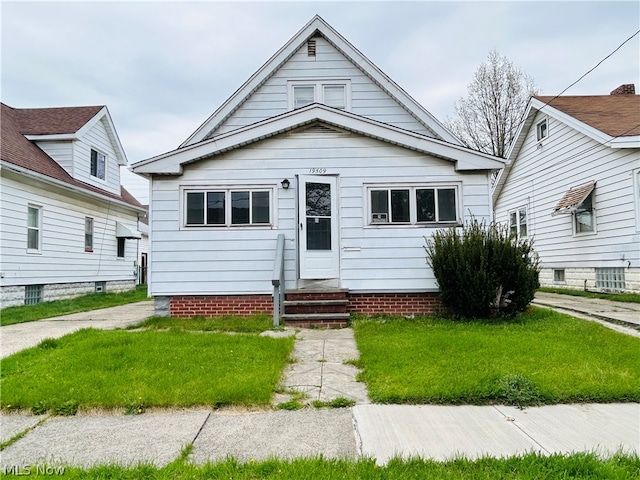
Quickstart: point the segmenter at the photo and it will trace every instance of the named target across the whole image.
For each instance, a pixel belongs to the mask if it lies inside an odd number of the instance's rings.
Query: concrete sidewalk
[[[588,298],[569,295],[540,292],[536,292],[533,305],[545,307],[580,318],[597,321],[607,327],[633,336],[640,337],[640,304],[636,303],[618,302],[610,300]]]
[[[184,447],[193,443],[191,459],[198,464],[223,460],[230,456],[244,462],[275,457],[289,459],[303,457],[346,458],[374,458],[380,465],[395,457],[407,458],[413,456],[442,460],[463,456],[472,459],[484,456],[505,457],[535,452],[545,455],[554,453],[593,452],[608,456],[620,451],[640,454],[640,404],[635,404],[557,405],[520,410],[506,406],[357,405],[353,408],[287,411],[213,411],[207,410],[152,412],[137,416],[103,415],[49,418],[0,453],[0,470],[22,465],[59,464],[87,467],[103,464],[135,465],[142,462],[162,466],[177,458]],[[1,415],[2,441],[37,423],[38,417],[14,415]]]
[[[30,322],[4,326],[0,327],[0,359],[24,349],[38,345],[44,338],[58,338],[84,328],[112,329],[121,328],[136,324],[153,315],[153,300],[134,303],[85,312],[77,313]]]

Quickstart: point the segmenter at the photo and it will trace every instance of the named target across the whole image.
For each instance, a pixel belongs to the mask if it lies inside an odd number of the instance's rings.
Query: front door
[[[337,177],[325,176],[299,176],[299,209],[300,279],[328,279],[339,278],[339,242],[337,196]]]

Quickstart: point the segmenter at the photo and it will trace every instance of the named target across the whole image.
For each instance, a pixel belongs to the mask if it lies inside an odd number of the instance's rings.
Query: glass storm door
[[[300,279],[322,279],[339,278],[339,268],[337,192],[337,177],[317,176],[299,176],[299,227],[300,249]]]

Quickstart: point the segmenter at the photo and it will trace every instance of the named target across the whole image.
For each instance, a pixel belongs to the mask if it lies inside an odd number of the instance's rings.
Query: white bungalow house
[[[137,230],[138,215],[145,212],[140,203],[120,185],[120,166],[128,163],[108,110],[105,106],[58,108],[17,109],[2,104],[0,179],[1,194],[0,279],[3,307],[67,298],[91,292],[128,290],[135,287],[138,243],[139,234]]]
[[[635,85],[623,85],[609,95],[587,96],[533,97],[529,103],[524,122],[508,155],[506,166],[498,179],[493,194],[496,221],[507,223],[517,235],[532,237],[541,261],[541,285],[579,289],[640,292],[640,96],[635,95]]]
[[[422,313],[431,311],[437,302],[438,286],[425,258],[424,241],[437,229],[461,224],[472,215],[480,219],[491,219],[490,174],[504,165],[499,159],[464,148],[436,119],[321,18],[317,15],[210,116],[178,149],[133,164],[133,172],[150,177],[150,293],[155,296],[157,313],[175,316],[268,312],[273,308],[272,284],[278,285],[277,245],[282,234],[284,283],[287,293],[285,320],[303,324],[325,325],[330,312],[342,323],[350,312]],[[301,305],[302,299],[312,301],[313,305]]]

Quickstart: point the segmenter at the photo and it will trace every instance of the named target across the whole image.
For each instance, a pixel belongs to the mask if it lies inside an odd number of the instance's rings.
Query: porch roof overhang
[[[141,239],[142,236],[141,233],[128,227],[124,225],[119,222],[116,222],[116,238],[135,239]]]
[[[562,198],[554,208],[552,215],[555,215],[568,213],[572,213],[584,202],[594,189],[596,184],[595,180],[579,186],[572,187],[566,192]]]
[[[133,172],[143,175],[181,175],[184,165],[275,136],[310,124],[321,123],[448,160],[454,162],[456,170],[464,171],[483,170],[495,170],[504,167],[504,160],[457,145],[391,126],[387,124],[320,104],[312,104],[305,107],[279,115],[190,146],[183,147],[149,159],[143,160],[132,165]]]

